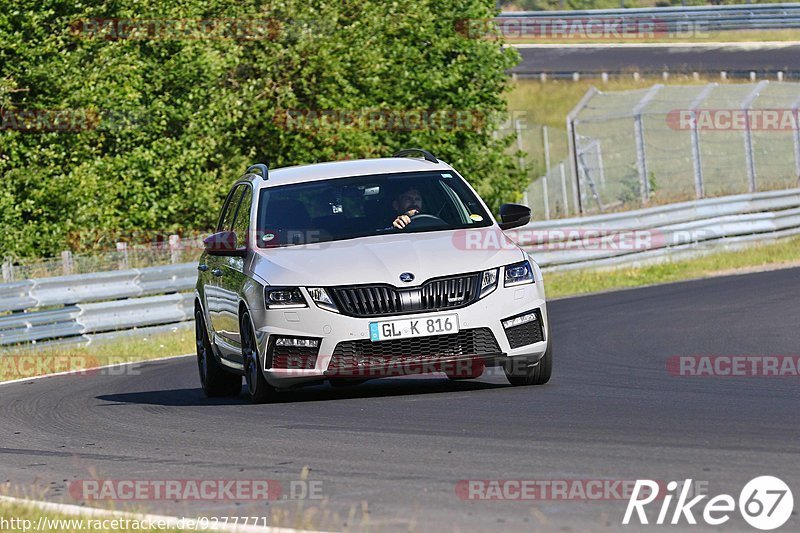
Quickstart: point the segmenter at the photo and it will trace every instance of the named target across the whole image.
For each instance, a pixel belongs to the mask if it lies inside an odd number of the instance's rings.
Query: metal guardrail
[[[608,21],[624,19],[628,21],[649,22],[655,23],[658,30],[669,32],[676,32],[684,30],[690,26],[695,28],[700,27],[705,31],[721,31],[751,29],[773,29],[800,28],[800,3],[783,3],[777,4],[645,8],[608,9],[604,10],[542,11],[503,12],[497,19],[502,29],[503,20],[520,19],[531,21],[530,30],[534,31],[536,23],[548,24],[557,21]],[[519,29],[514,28],[515,37],[524,37],[524,33],[520,34]]]
[[[196,266],[193,262],[168,266],[27,280],[0,285],[0,312],[10,313],[0,317],[0,346],[57,339],[68,339],[72,341],[85,341],[96,334],[180,323],[193,318],[193,295],[186,292],[193,288],[196,280]]]
[[[183,263],[174,265],[66,276],[36,279],[0,284],[0,312],[9,311],[20,311],[33,308],[101,301],[107,299],[134,298],[148,295],[187,291],[194,287],[197,275],[195,263]]]
[[[532,223],[509,235],[525,248],[545,271],[626,266],[671,260],[704,254],[757,241],[765,241],[800,234],[800,188],[706,199],[618,213]]]
[[[529,251],[533,257],[545,271],[608,267],[677,259],[779,238],[800,234],[800,188],[707,199],[619,213],[537,222],[507,233]],[[0,347],[35,342],[60,343],[93,340],[127,334],[135,327],[151,331],[190,326],[193,315],[193,288],[196,278],[195,262],[168,266],[29,280],[0,284],[0,319]]]

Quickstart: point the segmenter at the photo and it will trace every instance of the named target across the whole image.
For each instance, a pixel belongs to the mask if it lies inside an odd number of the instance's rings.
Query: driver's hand
[[[417,209],[412,209],[404,214],[398,216],[393,222],[393,226],[398,229],[403,229],[411,223],[411,217],[419,213]]]

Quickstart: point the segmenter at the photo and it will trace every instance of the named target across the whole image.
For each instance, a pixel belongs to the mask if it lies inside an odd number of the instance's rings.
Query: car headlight
[[[527,260],[515,264],[509,265],[504,268],[504,286],[507,287],[526,284],[534,282],[534,277],[532,265]]]
[[[325,288],[313,287],[315,288],[307,288],[309,295],[318,307],[335,312],[340,312]]]
[[[480,290],[479,297],[482,298],[487,295],[494,291],[497,287],[498,269],[493,269],[485,271],[481,274],[481,285]]]
[[[282,308],[300,308],[307,307],[306,301],[299,289],[295,287],[267,287],[265,290],[265,304],[267,309]]]

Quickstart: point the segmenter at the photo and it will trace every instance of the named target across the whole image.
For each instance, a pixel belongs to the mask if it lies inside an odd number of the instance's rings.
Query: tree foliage
[[[81,248],[89,244],[70,241],[70,234],[100,229],[110,232],[204,230],[212,227],[225,191],[250,163],[267,162],[271,168],[336,159],[382,156],[402,147],[423,146],[457,167],[493,206],[517,198],[526,181],[506,152],[508,142],[493,139],[492,130],[504,119],[507,70],[517,62],[517,54],[494,41],[468,38],[458,30],[458,19],[485,19],[494,16],[493,0],[280,0],[267,3],[251,0],[184,0],[169,8],[157,0],[78,1],[68,0],[0,0],[0,105],[4,122],[0,135],[0,253],[22,256],[54,254],[69,244]],[[281,118],[286,110],[432,110],[439,113],[470,112],[482,118],[477,128],[363,128],[336,122],[289,128]],[[87,114],[90,126],[76,131],[24,131],[10,119],[30,110],[70,110]],[[215,21],[248,31],[206,39],[147,30],[146,20]],[[89,32],[97,18],[136,22],[146,29],[139,33]]]

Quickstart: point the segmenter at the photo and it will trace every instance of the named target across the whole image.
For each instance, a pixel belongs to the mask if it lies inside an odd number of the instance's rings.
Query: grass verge
[[[800,266],[800,236],[772,243],[755,245],[742,250],[718,252],[697,258],[651,265],[634,268],[620,268],[612,270],[582,270],[546,273],[545,280],[548,297],[555,298],[637,287],[709,277],[794,266]]]
[[[604,92],[646,89],[655,84],[664,83],[684,85],[705,85],[712,82],[723,84],[736,84],[737,80],[722,80],[718,77],[701,76],[696,79],[690,74],[682,74],[672,73],[667,83],[660,77],[644,76],[637,80],[632,77],[612,77],[604,84],[601,79],[582,79],[578,81],[566,80],[548,80],[543,82],[538,80],[518,80],[512,84],[506,98],[510,112],[525,112],[524,116],[528,123],[546,126],[565,130],[566,117],[579,102],[589,89],[593,86]],[[745,83],[742,79],[737,83]]]
[[[143,361],[194,352],[194,329],[179,328],[174,331],[145,337],[130,336],[87,346],[26,346],[0,352],[0,382],[62,372],[79,371],[91,368],[134,361]]]
[[[90,531],[100,533],[111,532],[156,531],[167,532],[190,531],[182,529],[171,529],[141,528],[141,521],[133,525],[132,519],[83,516],[79,517],[45,511],[30,505],[0,502],[0,532],[11,532],[20,533],[34,531],[41,533],[76,532],[74,533]]]

